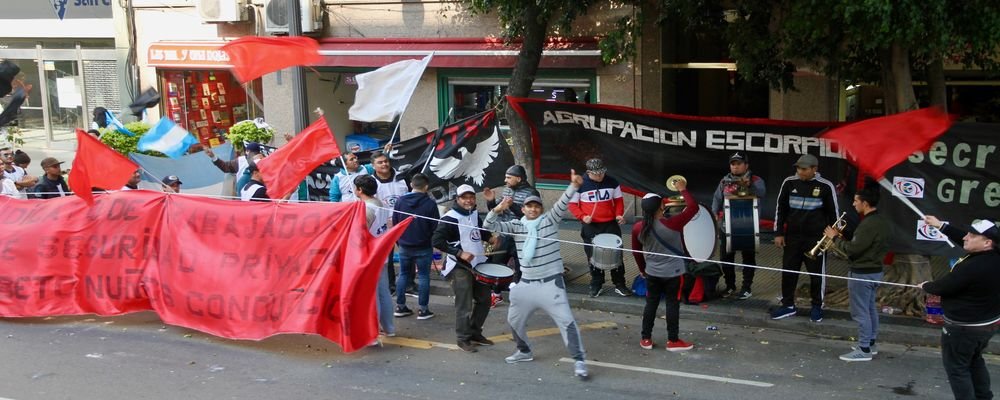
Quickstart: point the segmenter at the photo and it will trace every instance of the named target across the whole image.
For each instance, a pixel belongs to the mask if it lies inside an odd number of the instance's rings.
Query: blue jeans
[[[878,283],[849,280],[848,283],[850,310],[852,318],[857,322],[859,326],[858,343],[860,347],[869,347],[872,340],[877,339],[879,320],[879,316],[876,301],[876,291],[879,285]],[[881,281],[884,273],[858,274],[860,273],[850,272],[849,277],[869,280],[874,281]]]
[[[399,252],[400,272],[397,277],[396,286],[396,304],[405,306],[406,302],[405,295],[405,289],[411,278],[410,274],[413,270],[412,265],[416,264],[416,269],[418,292],[418,305],[421,310],[428,310],[429,297],[430,271],[433,252],[431,247],[424,248],[399,246]]]
[[[392,301],[392,296],[389,290],[388,276],[382,268],[376,289],[376,306],[379,321],[382,331],[388,334],[395,334],[394,317]]]

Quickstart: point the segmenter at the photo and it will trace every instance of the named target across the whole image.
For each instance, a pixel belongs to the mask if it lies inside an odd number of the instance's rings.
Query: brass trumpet
[[[686,178],[680,175],[673,175],[668,178],[666,182],[666,186],[668,190],[675,191],[679,191],[677,188],[676,183],[681,182],[687,183]]]
[[[831,249],[840,256],[847,258],[847,256],[837,250],[834,246],[835,242],[833,238],[830,238],[824,235],[811,250],[805,253],[806,256],[811,259],[815,259],[820,255]],[[847,228],[847,221],[845,220],[846,212],[843,212],[834,223],[832,227],[840,234]]]

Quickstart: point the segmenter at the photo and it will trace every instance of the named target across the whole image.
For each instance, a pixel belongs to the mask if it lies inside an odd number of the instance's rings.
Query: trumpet
[[[834,247],[834,239],[824,235],[811,250],[805,253],[806,256],[811,259],[815,259],[820,255],[831,249],[840,256],[847,258],[846,255],[840,252]],[[845,220],[846,212],[843,212],[834,223],[832,227],[840,234],[847,228],[847,221]]]
[[[676,183],[681,182],[687,183],[686,178],[680,175],[673,175],[668,178],[665,184],[668,190],[675,191],[679,191],[677,188]]]

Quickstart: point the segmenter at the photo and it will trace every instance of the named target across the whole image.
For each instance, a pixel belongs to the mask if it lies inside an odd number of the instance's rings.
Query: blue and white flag
[[[130,158],[143,169],[143,181],[139,184],[140,188],[158,191],[163,191],[161,179],[169,175],[177,176],[183,183],[181,189],[182,193],[216,196],[235,196],[234,187],[235,178],[230,174],[226,174],[216,167],[208,156],[203,151],[192,154],[188,154],[176,159],[172,159],[135,153],[130,154]],[[212,149],[221,160],[231,160],[232,147],[230,143],[225,143]]]
[[[110,111],[106,111],[106,118],[107,126],[113,128],[117,131],[130,136],[135,136],[135,134],[124,127],[121,121],[116,118]]]
[[[138,144],[139,151],[147,151],[151,150],[160,152],[174,159],[178,158],[186,154],[189,147],[199,142],[190,133],[164,116],[160,121],[141,137]]]

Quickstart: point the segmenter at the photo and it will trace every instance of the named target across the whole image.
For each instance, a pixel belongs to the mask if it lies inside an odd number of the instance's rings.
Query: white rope
[[[715,263],[729,265],[736,267],[753,268],[760,270],[766,270],[784,273],[793,273],[803,275],[824,277],[904,287],[919,288],[915,285],[893,282],[871,280],[844,276],[802,271],[786,270],[781,268],[739,263],[710,260]],[[641,250],[629,249],[623,244],[622,248],[611,247],[568,240],[545,238],[540,237],[537,239],[587,247],[600,248],[610,250],[620,250],[625,252],[682,259],[698,262],[705,261],[685,256],[663,253],[649,252]],[[481,227],[464,225],[459,223],[396,210],[385,207],[372,207],[417,218],[435,221],[473,229],[486,229]],[[201,197],[240,200],[238,196],[230,196],[187,193],[175,193],[163,192],[169,196],[180,196]],[[298,203],[337,204],[326,201],[297,200]],[[268,201],[278,203],[288,203],[293,201],[281,199],[266,199]],[[36,194],[58,194],[58,192],[40,192]],[[512,233],[505,235],[522,236],[527,235]],[[265,199],[255,199],[256,200],[265,201]],[[119,191],[106,191],[110,193]],[[64,192],[68,194],[73,192]]]

